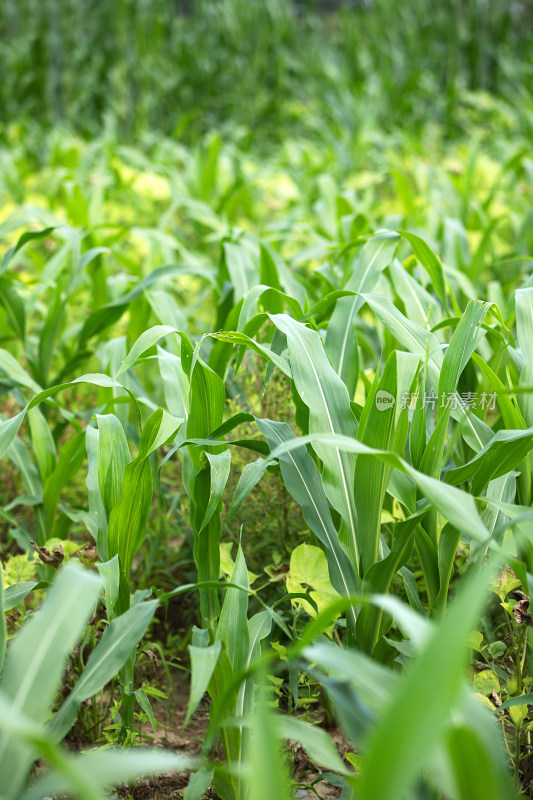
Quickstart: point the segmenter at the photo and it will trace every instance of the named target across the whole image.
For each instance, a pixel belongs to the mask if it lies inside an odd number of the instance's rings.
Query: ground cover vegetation
[[[4,0],[0,10],[2,80],[0,99],[0,799],[30,800],[52,796],[247,800],[313,796],[368,800],[502,800],[533,795],[532,728],[533,450],[533,82],[530,5],[469,0],[349,3],[335,7],[277,1],[65,3]]]

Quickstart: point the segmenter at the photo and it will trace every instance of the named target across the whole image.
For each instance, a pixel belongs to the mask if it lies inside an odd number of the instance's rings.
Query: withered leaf
[[[496,708],[498,708],[502,705],[502,701],[499,695],[496,691],[492,690],[489,696],[489,698]]]
[[[526,624],[533,627],[533,622],[530,613],[530,598],[524,592],[517,590],[513,593],[521,598],[513,608],[513,614],[515,621],[519,624]]]
[[[64,559],[63,547],[59,546],[54,547],[51,551],[47,548],[39,546],[36,542],[32,540],[31,544],[34,549],[43,563],[53,567],[57,570]]]

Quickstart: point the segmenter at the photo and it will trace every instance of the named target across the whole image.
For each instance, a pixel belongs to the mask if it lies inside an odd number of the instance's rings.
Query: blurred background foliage
[[[65,123],[81,134],[94,136],[110,125],[123,137],[133,138],[147,128],[189,139],[208,130],[244,126],[244,135],[276,144],[289,127],[302,133],[329,136],[333,131],[344,136],[377,126],[389,131],[399,125],[414,132],[429,121],[443,122],[449,136],[463,131],[464,121],[461,111],[469,92],[480,90],[512,102],[520,122],[530,128],[532,116],[523,114],[524,99],[532,89],[533,63],[527,56],[533,44],[533,4],[516,0],[433,0],[329,2],[308,0],[136,0],[0,0],[0,61],[4,67],[0,90],[0,121],[4,124],[15,118],[41,124]]]

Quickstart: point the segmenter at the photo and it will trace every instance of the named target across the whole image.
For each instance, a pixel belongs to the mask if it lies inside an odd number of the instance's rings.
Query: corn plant
[[[531,675],[533,364],[531,73],[523,54],[531,43],[530,9],[523,2],[375,3],[256,2],[120,3],[104,12],[73,1],[5,0],[0,9],[0,59],[11,79],[0,86],[0,459],[0,581],[0,709],[0,796],[29,799],[64,793],[93,799],[109,796],[109,786],[154,770],[191,768],[186,800],[200,799],[210,787],[224,800],[286,798],[328,779],[344,799],[511,798],[530,791]],[[179,667],[179,689],[188,690],[187,725],[207,692],[211,708],[194,760],[137,748],[142,714],[156,727],[163,718],[138,681],[145,664],[136,657],[157,610],[156,645],[171,685],[170,662]],[[106,739],[123,747],[74,755],[61,743],[78,720],[84,731],[88,706],[101,708]],[[68,696],[62,683],[69,653],[81,670]],[[299,742],[310,760],[300,775],[286,742]],[[95,606],[104,634],[99,642],[89,618]],[[338,724],[345,740],[329,737],[328,724]],[[175,701],[162,702],[170,725]],[[37,759],[47,771],[31,776]]]
[[[96,752],[80,757],[71,756],[59,745],[75,719],[77,710],[84,700],[94,695],[115,676],[143,636],[153,616],[158,601],[140,602],[123,615],[111,621],[99,643],[90,655],[84,671],[64,703],[49,721],[48,717],[61,683],[68,656],[82,635],[102,588],[102,581],[92,573],[69,565],[61,570],[42,607],[20,630],[8,646],[6,659],[6,631],[4,613],[3,590],[0,610],[2,614],[1,640],[2,670],[0,682],[0,702],[2,706],[2,721],[0,737],[1,792],[5,798],[42,797],[49,792],[72,791],[84,797],[101,797],[104,787],[112,781],[120,782],[156,770],[182,769],[186,762],[172,754],[146,751],[139,754]],[[48,761],[50,769],[30,786],[29,775],[33,762],[41,756]]]

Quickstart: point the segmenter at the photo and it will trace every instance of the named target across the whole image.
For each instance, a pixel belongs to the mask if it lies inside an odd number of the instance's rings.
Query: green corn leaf
[[[6,607],[3,583],[2,571],[0,569],[0,678],[1,678],[5,657],[7,638],[7,630],[5,616]]]
[[[25,744],[47,755],[54,767],[36,780],[16,797],[26,800],[39,800],[56,792],[72,794],[88,800],[103,800],[106,795],[101,791],[104,786],[156,772],[174,771],[183,768],[196,768],[196,760],[187,757],[177,756],[161,749],[154,750],[140,749],[133,751],[112,749],[95,751],[89,754],[73,756],[56,745],[44,726],[35,722],[18,710],[0,689],[0,730],[18,739],[22,748]]]
[[[281,290],[282,286],[280,280],[279,272],[276,259],[277,254],[273,251],[267,243],[261,241],[260,246],[260,280],[262,284]]]
[[[329,506],[316,465],[304,446],[280,455],[280,464],[283,480],[289,492],[301,507],[305,521],[325,547],[332,586],[343,596],[349,596],[358,593],[360,585],[355,567],[350,562],[338,539],[338,535],[332,520]],[[297,439],[287,423],[283,423],[257,419],[258,428],[267,439],[272,449],[288,441]],[[355,621],[355,613],[351,610],[349,616],[353,627]]]
[[[461,537],[460,531],[447,523],[442,529],[439,536],[438,547],[439,592],[434,602],[434,608],[442,608],[446,606],[447,599],[450,581],[452,576],[455,558],[457,550]]]
[[[148,697],[145,691],[141,688],[134,691],[133,694],[137,702],[148,718],[148,722],[150,723],[152,730],[154,734],[156,733],[157,725],[152,706]]]
[[[3,607],[4,613],[14,608],[26,597],[33,591],[48,587],[50,585],[48,581],[23,581],[11,585],[5,588],[2,594],[3,596]]]
[[[34,396],[28,405],[14,417],[0,421],[0,458],[4,456],[15,438],[27,412],[31,409],[47,399],[67,388],[80,383],[88,383],[100,387],[125,389],[125,387],[107,375],[95,373],[91,373],[82,376],[69,383],[59,384],[41,392]],[[132,398],[134,400],[133,394],[128,392]]]
[[[45,721],[62,678],[67,658],[84,630],[101,588],[101,582],[96,576],[69,564],[61,570],[42,607],[19,632],[10,646],[0,684],[0,688],[16,710],[38,723]],[[15,797],[22,787],[30,769],[33,758],[33,749],[20,743],[7,731],[0,736],[0,793],[7,797]]]
[[[412,415],[409,436],[409,450],[411,462],[415,468],[419,468],[427,445],[427,416],[425,400],[427,371],[427,356],[418,387],[418,395],[415,408]]]
[[[481,325],[489,308],[489,304],[476,300],[471,300],[468,305],[455,330],[444,357],[442,364],[438,387],[439,397],[444,393],[446,397],[456,391],[458,380],[471,356],[476,344]]]
[[[424,576],[428,596],[431,606],[435,601],[438,594],[440,585],[439,580],[438,553],[438,548],[423,528],[419,526],[416,531],[415,536],[415,546]]]
[[[176,331],[173,327],[166,325],[159,325],[151,328],[143,332],[134,344],[124,360],[115,376],[115,379],[132,367],[139,358],[149,349],[156,344],[163,338]]]
[[[501,744],[496,736],[487,736],[483,727],[488,728],[483,714],[479,713],[484,711],[475,700],[471,700],[470,709],[471,713],[464,725],[457,726],[450,731],[447,738],[447,748],[460,800],[518,800],[502,762],[501,753]],[[475,781],[471,778],[475,775]],[[477,723],[474,728],[473,722]]]
[[[144,278],[130,291],[113,302],[101,306],[93,310],[83,325],[80,335],[80,345],[84,346],[89,339],[95,336],[120,319],[130,304],[141,297],[146,289],[171,276],[185,276],[194,275],[214,285],[214,276],[213,271],[197,265],[175,263],[156,268]]]
[[[275,716],[270,706],[271,700],[270,694],[265,686],[265,678],[260,684],[257,702],[253,718],[253,746],[251,758],[250,795],[251,800],[271,800],[275,797],[279,800],[289,800],[290,796],[288,774],[284,763],[279,754],[281,734],[279,727],[279,718]]]
[[[429,440],[420,464],[420,470],[434,477],[439,476],[443,466],[443,456],[448,428],[448,421],[453,412],[452,408],[458,395],[456,393],[458,382],[474,349],[481,324],[488,310],[488,304],[475,300],[471,300],[455,329],[443,360],[439,378],[438,391],[439,404],[438,411],[438,422]],[[461,407],[463,431],[468,427],[468,432],[464,433],[464,437],[475,450],[479,450],[488,440],[488,428],[479,429],[479,419]],[[434,546],[437,542],[436,515],[429,515],[427,522],[428,533]],[[475,441],[469,440],[469,435],[474,436]]]
[[[424,328],[433,328],[442,321],[442,308],[438,300],[421,286],[405,269],[398,259],[394,259],[389,267],[389,271],[395,293],[403,304],[407,318]]]
[[[68,481],[78,472],[85,456],[85,431],[66,441],[61,449],[54,470],[49,475],[44,484],[43,491],[43,506],[48,539],[54,537],[55,516],[61,492]]]
[[[249,653],[246,666],[248,667],[260,654],[260,642],[269,635],[272,627],[272,617],[268,611],[261,611],[251,617],[248,622],[249,636]]]
[[[57,339],[64,325],[64,320],[66,309],[65,298],[63,294],[63,285],[61,280],[58,284],[48,309],[46,317],[40,333],[38,348],[38,357],[39,379],[43,385],[49,384],[49,374]]]
[[[291,377],[291,372],[290,367],[286,359],[267,346],[256,342],[244,333],[228,331],[218,331],[220,332],[210,334],[211,337],[221,341],[245,346],[253,350],[261,355],[268,361],[279,368],[286,376]],[[261,315],[262,318],[266,318],[266,315]]]
[[[190,446],[189,451],[191,466],[189,477],[189,490],[191,499],[190,510],[191,525],[195,535],[194,542],[194,556],[200,582],[209,581],[218,581],[220,569],[220,550],[219,546],[221,529],[219,500],[207,522],[206,515],[212,495],[212,467],[206,456],[206,448]],[[201,359],[197,358],[191,368],[190,377],[190,411],[187,421],[187,439],[201,439],[205,441],[222,425],[226,397],[224,383],[217,373],[205,364]],[[204,627],[214,629],[214,621],[218,614],[219,607],[217,592],[211,588],[205,588],[200,591],[200,601]],[[210,452],[218,455],[223,448],[219,446],[213,441]],[[223,477],[223,471],[219,477]]]
[[[373,449],[356,440],[343,436],[314,433],[307,436],[298,437],[293,441],[285,442],[273,451],[268,459],[261,459],[246,466],[239,481],[234,498],[234,509],[238,507],[260,478],[269,464],[282,455],[310,442],[319,442],[324,446],[330,444],[337,449],[341,449],[354,454],[372,455],[386,464],[405,473],[413,480],[420,490],[437,509],[454,525],[464,533],[477,540],[483,541],[488,538],[488,533],[477,511],[473,497],[416,470],[396,454],[391,452]]]
[[[364,298],[372,310],[394,337],[399,342],[410,352],[420,355],[425,361],[427,353],[428,372],[431,383],[435,390],[439,385],[444,358],[443,353],[443,346],[434,334],[406,318],[387,298],[374,294],[365,294]],[[492,435],[491,429],[471,413],[468,414],[460,403],[458,408],[451,408],[451,415],[463,423],[463,434],[468,444],[476,451],[480,450],[490,439]],[[470,324],[471,318],[482,311],[478,301],[470,306],[469,316],[465,323],[465,328]],[[452,383],[451,376],[457,373],[457,365],[462,363],[460,355],[457,364],[453,365],[455,369],[450,368],[446,375],[446,385]],[[486,314],[487,306],[482,304]],[[458,338],[462,338],[462,330]],[[453,359],[450,355],[450,364]]]
[[[516,308],[516,324],[518,341],[523,361],[523,368],[520,375],[519,385],[531,387],[533,383],[533,288],[518,289],[515,294]],[[519,405],[527,425],[533,425],[533,395],[530,391],[519,395]]]
[[[442,265],[438,257],[423,239],[413,233],[406,231],[398,231],[399,234],[409,242],[417,258],[427,271],[430,277],[432,286],[444,307],[447,307],[446,286],[444,272]]]
[[[189,645],[189,650],[191,666],[191,681],[189,701],[184,725],[187,725],[192,715],[198,706],[208,688],[210,682],[217,664],[222,646],[222,641],[217,641],[211,645],[202,647]]]
[[[484,374],[490,382],[492,388],[497,394],[497,398],[498,406],[501,412],[503,421],[506,428],[527,428],[526,423],[519,408],[514,405],[510,397],[504,384],[497,375],[485,361],[477,353],[472,353],[472,359]]]
[[[213,777],[213,770],[211,769],[202,768],[195,772],[191,773],[188,784],[183,795],[183,800],[202,800],[202,799],[212,783]]]
[[[355,324],[356,304],[354,298],[341,298],[337,303],[328,325],[324,345],[331,364],[347,388],[350,398],[354,397],[359,375],[359,365],[357,336]]]
[[[106,512],[100,490],[98,475],[99,430],[87,425],[86,432],[86,447],[88,466],[86,481],[88,493],[88,500],[90,519],[90,530],[95,539],[99,556],[102,560],[107,560],[107,527],[108,523]]]
[[[6,350],[0,348],[0,369],[4,370],[9,380],[14,381],[21,386],[30,390],[35,393],[41,392],[42,388],[23,368],[13,355]]]
[[[248,622],[249,649],[245,666],[247,670],[261,655],[261,641],[271,634],[273,620],[275,616],[271,608],[253,615]],[[249,676],[240,686],[236,706],[236,717],[242,718],[252,714],[255,707],[256,693],[254,678]],[[247,759],[251,741],[248,730],[243,732],[244,737],[243,748],[243,759]]]
[[[363,585],[364,590],[376,594],[387,594],[394,576],[399,569],[406,564],[413,549],[415,527],[420,523],[421,513],[395,524],[392,536],[392,545],[390,551],[386,557],[372,565],[365,573]],[[367,605],[362,608],[357,618],[357,640],[361,649],[371,654],[382,632],[383,609],[375,605]]]
[[[380,274],[391,262],[399,243],[399,234],[393,231],[382,230],[367,240],[360,252],[351,270],[344,289],[360,293],[371,291],[376,284]],[[357,303],[357,309],[361,306],[363,301],[359,299]]]
[[[358,312],[364,301],[359,295],[352,297],[340,298],[337,302],[327,328],[324,346],[332,366],[347,387],[351,399],[354,394],[358,377],[357,341],[354,324]],[[357,259],[344,288],[357,293],[372,291],[382,271],[391,261],[400,237],[391,231],[384,231],[369,239],[362,249]]]
[[[251,335],[248,324],[258,309],[260,303],[264,310],[270,313],[282,313],[284,304],[297,319],[303,317],[303,312],[299,303],[292,297],[267,285],[259,284],[249,290],[242,300],[242,305],[240,309],[236,330]],[[260,315],[258,315],[257,323],[260,319]]]
[[[341,760],[333,743],[326,731],[318,726],[307,723],[295,717],[284,716],[279,718],[279,728],[283,738],[296,740],[303,746],[315,763],[342,775],[351,774]]]
[[[53,717],[49,725],[49,729],[56,740],[60,741],[66,734],[74,722],[79,707],[83,701],[95,695],[119,672],[130,655],[145,633],[152,620],[158,604],[156,600],[136,604],[122,614],[111,621],[98,644],[89,657],[83,673],[57,713]]]
[[[355,437],[357,430],[357,424],[350,406],[350,399],[346,388],[328,360],[318,333],[284,315],[272,315],[272,321],[287,337],[293,379],[300,398],[310,410],[309,427],[311,432],[338,434]],[[353,564],[357,564],[359,559],[356,535],[357,521],[353,492],[355,460],[352,454],[343,452],[339,448],[321,447],[315,439],[313,446],[324,464],[322,478],[325,492],[331,504],[343,517],[346,542]]]
[[[501,430],[496,433],[490,443],[483,448],[476,456],[464,465],[447,471],[445,475],[446,482],[455,485],[468,481],[472,482],[472,494],[479,495],[488,482],[509,472],[522,462],[533,447],[533,427],[525,430]]]
[[[62,769],[57,767],[41,777],[21,796],[21,800],[40,800],[44,797],[56,795],[75,793],[88,800],[107,797],[102,791],[110,785],[118,785],[124,782],[159,773],[174,773],[191,769],[195,767],[195,758],[169,752],[159,748],[135,748],[131,750],[110,749],[78,756],[65,756],[63,762],[66,766]]]
[[[187,420],[189,409],[189,381],[182,367],[180,358],[165,350],[158,345],[157,351],[159,367],[162,380],[166,404],[168,409],[172,415]]]
[[[305,649],[303,654],[310,663],[315,663],[332,678],[345,682],[355,689],[370,710],[378,715],[382,714],[390,700],[391,695],[396,691],[399,684],[400,676],[356,650],[350,649],[342,649],[327,642],[313,644]],[[349,707],[346,711],[348,718],[355,714]],[[341,715],[341,708],[336,707],[337,712]]]
[[[146,527],[151,505],[152,491],[152,475],[149,457],[156,449],[174,436],[182,422],[165,413],[162,409],[158,409],[147,420],[142,432],[139,447],[139,454],[135,460],[125,466],[123,490],[120,498],[111,511],[107,534],[107,554],[109,559],[118,553],[122,572],[127,577],[134,557],[144,540],[146,533]]]
[[[105,601],[108,620],[112,620],[115,615],[114,609],[119,596],[120,576],[120,568],[118,555],[116,555],[108,561],[97,563],[96,566],[104,585]]]
[[[199,359],[194,364],[190,381],[190,411],[187,423],[187,439],[204,439],[211,435],[222,423],[225,400],[225,394],[224,383],[218,375]],[[190,448],[191,457],[196,467],[200,468],[202,464],[202,450],[195,448]],[[206,505],[209,503],[208,498],[206,498]]]
[[[26,313],[24,304],[19,294],[10,280],[0,277],[0,302],[3,306],[5,310],[10,323],[18,338],[23,342],[25,341],[26,327]]]
[[[402,451],[407,433],[406,424],[400,442],[397,437],[401,418],[407,418],[407,408],[401,409],[401,397],[412,389],[419,363],[418,356],[394,351],[388,359],[381,379],[368,398],[360,421],[358,437],[363,443],[376,449]],[[360,556],[360,569],[362,576],[377,561],[381,520],[381,511],[391,469],[383,462],[368,456],[360,455],[357,460],[354,481],[354,494],[358,520],[357,539]]]
[[[51,226],[37,231],[27,231],[20,236],[16,244],[5,253],[0,266],[0,274],[5,272],[14,256],[30,241],[41,239],[49,236],[55,228],[55,226]]]
[[[12,444],[23,421],[26,411],[24,410],[13,417],[5,420],[0,421],[0,457],[4,456]]]
[[[53,472],[56,465],[56,457],[57,459],[56,447],[47,421],[38,406],[34,407],[28,413],[28,419],[30,428],[32,447],[36,457],[42,481],[45,482]]]
[[[99,492],[106,513],[108,517],[123,492],[124,474],[126,466],[131,460],[130,453],[125,433],[122,424],[114,414],[96,415],[98,430],[98,440],[97,471]]]
[[[223,452],[217,454],[205,453],[210,466],[210,491],[209,500],[201,526],[200,531],[209,523],[218,507],[228,479],[231,465],[231,451],[228,449]]]
[[[12,443],[7,454],[10,459],[19,471],[26,491],[29,495],[38,498],[42,501],[42,495],[43,489],[39,473],[34,464],[30,450],[21,438],[17,436]]]
[[[156,409],[146,422],[142,432],[139,447],[139,457],[145,458],[149,458],[158,448],[171,442],[184,421],[183,419],[174,417],[162,409]]]
[[[225,261],[233,288],[235,302],[243,298],[258,281],[257,269],[251,258],[249,253],[244,247],[227,241],[223,246]]]
[[[373,312],[398,342],[402,344],[409,352],[419,355],[421,359],[425,359],[427,352],[429,369],[434,387],[438,386],[439,377],[443,359],[442,345],[436,335],[408,319],[386,298],[374,293],[361,295]]]
[[[223,643],[231,665],[235,674],[241,671],[246,663],[249,651],[249,639],[247,619],[248,599],[246,592],[231,588],[227,588],[220,615],[216,636],[216,640]],[[248,589],[249,585],[248,573],[242,548],[239,546],[234,569],[230,578],[230,582]],[[239,636],[235,636],[235,631],[240,631]]]
[[[432,632],[420,654],[410,666],[369,738],[361,787],[361,798],[370,800],[377,797],[386,800],[404,796],[412,787],[424,766],[432,756],[451,721],[450,712],[460,702],[464,689],[464,667],[468,657],[467,640],[478,619],[486,597],[487,574],[482,572],[472,573],[463,581],[457,597],[444,620]],[[388,769],[382,769],[385,762]]]

